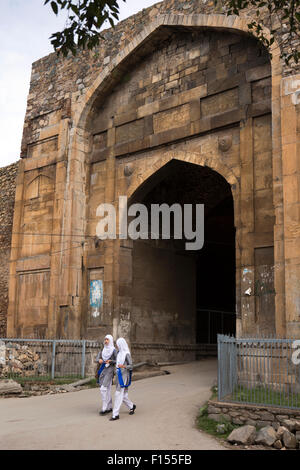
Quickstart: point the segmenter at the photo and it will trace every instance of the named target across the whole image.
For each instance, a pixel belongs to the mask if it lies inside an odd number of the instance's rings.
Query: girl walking
[[[105,336],[104,342],[104,346],[102,351],[98,353],[96,360],[100,365],[98,372],[98,382],[100,387],[100,391],[102,399],[102,410],[98,413],[102,416],[112,411],[112,402],[111,389],[113,378],[114,372],[114,368],[116,361],[117,356],[117,352],[114,346],[113,336],[109,335]]]
[[[131,356],[126,340],[123,338],[119,338],[116,343],[118,350],[116,361],[117,380],[116,385],[115,399],[114,404],[112,416],[110,419],[112,421],[119,419],[119,410],[123,402],[130,410],[129,414],[133,415],[136,408],[136,405],[129,399],[128,394],[128,388],[130,384],[131,380],[132,366],[132,361]]]

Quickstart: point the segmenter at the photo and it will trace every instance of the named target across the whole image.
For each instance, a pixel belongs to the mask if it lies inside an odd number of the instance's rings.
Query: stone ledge
[[[277,414],[299,414],[300,417],[300,408],[299,410],[295,409],[287,408],[276,407],[267,405],[247,404],[228,402],[223,402],[211,400],[209,400],[207,404],[221,408],[226,408],[230,407],[238,409],[239,408],[243,408],[248,409],[254,411],[256,410],[259,411],[263,410],[276,413]]]
[[[282,408],[265,405],[233,403],[227,402],[221,402],[210,400],[208,402],[208,413],[210,418],[216,421],[218,421],[221,414],[227,419],[234,424],[242,425],[245,424],[254,425],[260,428],[269,425],[273,426],[277,430],[279,426],[284,425],[284,421],[291,418],[300,419],[300,409]]]

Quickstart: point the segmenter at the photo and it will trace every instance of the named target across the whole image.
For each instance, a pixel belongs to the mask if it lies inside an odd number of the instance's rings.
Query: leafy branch
[[[65,56],[70,52],[75,55],[78,48],[85,49],[85,48],[92,49],[99,44],[101,38],[100,29],[107,20],[112,27],[119,18],[119,0],[45,0],[44,5],[50,4],[52,11],[56,15],[63,10],[68,12],[67,20],[63,30],[53,33],[50,38],[51,43],[58,54],[61,53]]]
[[[300,0],[222,0],[222,4],[227,8],[227,15],[239,15],[242,10],[253,10],[256,18],[248,24],[249,31],[257,37],[262,44],[266,47],[269,52],[276,38],[277,42],[281,48],[281,56],[288,65],[293,60],[298,65],[300,58],[299,42],[300,34]],[[260,20],[263,17],[270,32],[270,37],[265,36],[265,32]],[[278,34],[277,27],[273,25],[281,25],[283,34]],[[215,0],[215,5],[219,4],[219,0]]]

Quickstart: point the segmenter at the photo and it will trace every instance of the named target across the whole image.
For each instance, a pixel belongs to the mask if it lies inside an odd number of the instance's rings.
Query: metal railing
[[[300,355],[300,341],[294,339],[272,338],[236,338],[218,334],[218,401],[227,401],[239,403],[267,405],[286,408],[300,408],[300,364],[298,364]]]
[[[79,377],[83,378],[89,375],[94,375],[95,367],[95,359],[98,352],[102,346],[100,342],[85,340],[43,339],[0,338],[0,379],[21,377],[42,378],[48,377],[50,379],[61,377]]]

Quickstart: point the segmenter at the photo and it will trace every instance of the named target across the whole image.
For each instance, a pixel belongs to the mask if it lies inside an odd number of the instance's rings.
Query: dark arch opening
[[[144,182],[135,192],[131,198],[129,204],[140,202],[146,206],[150,215],[151,204],[180,204],[183,214],[185,204],[193,204],[193,226],[195,230],[195,204],[204,204],[204,244],[201,250],[186,250],[185,244],[188,240],[184,237],[182,240],[174,239],[172,228],[175,219],[171,216],[171,237],[168,241],[163,239],[155,240],[135,240],[133,244],[133,286],[132,311],[133,317],[132,342],[158,343],[184,347],[179,354],[174,352],[172,359],[195,358],[197,345],[215,345],[218,333],[235,334],[235,235],[233,199],[230,186],[223,176],[210,168],[177,160],[172,160]],[[195,345],[194,350],[185,355],[184,346]]]

